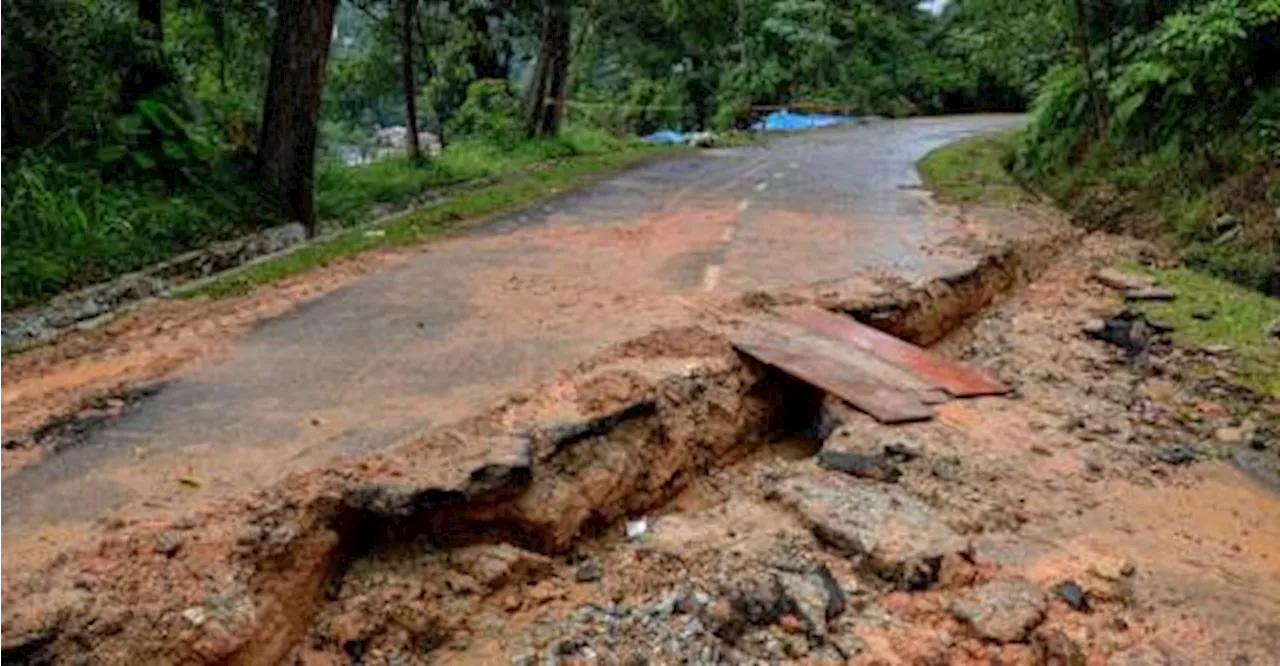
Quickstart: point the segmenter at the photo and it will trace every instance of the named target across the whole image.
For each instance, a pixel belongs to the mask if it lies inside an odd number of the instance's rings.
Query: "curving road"
[[[477,234],[431,245],[396,267],[381,271],[257,327],[223,357],[186,368],[138,409],[90,434],[86,444],[5,475],[3,487],[4,556],[50,548],[68,533],[87,533],[119,511],[175,511],[221,494],[268,482],[281,474],[340,454],[375,450],[428,426],[448,422],[599,348],[665,324],[687,321],[701,302],[748,292],[845,278],[858,271],[888,271],[908,278],[931,270],[931,249],[948,237],[919,186],[914,163],[929,150],[968,134],[1016,125],[1020,116],[979,115],[880,122],[783,138],[762,147],[712,150],[639,168],[533,210],[496,220]],[[186,475],[204,481],[194,489],[175,482]]]

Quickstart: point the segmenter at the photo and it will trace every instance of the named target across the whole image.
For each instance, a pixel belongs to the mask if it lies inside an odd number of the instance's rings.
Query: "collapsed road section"
[[[126,523],[93,549],[69,553],[45,569],[5,579],[4,659],[16,663],[750,663],[806,660],[819,663],[1270,663],[1278,648],[1265,620],[1279,612],[1280,502],[1223,462],[1233,451],[1207,448],[1174,465],[1156,455],[1170,441],[1202,441],[1201,424],[1149,417],[1173,400],[1209,401],[1222,387],[1179,350],[1161,351],[1161,375],[1079,330],[1111,296],[1088,281],[1088,268],[1114,253],[1107,239],[1095,240],[928,353],[863,331],[845,311],[885,330],[938,330],[919,314],[969,288],[968,306],[990,304],[996,292],[963,285],[1014,283],[1027,266],[1014,260],[984,264],[986,273],[853,302],[828,293],[821,309],[803,308],[804,296],[754,297],[722,313],[722,327],[666,328],[612,348],[550,381],[450,427],[437,428],[387,453],[295,475],[275,487],[175,521]],[[919,419],[876,418],[850,405],[886,390],[929,411]],[[1259,438],[1277,423],[1265,400],[1239,392],[1217,408],[1238,418],[1247,413]],[[795,361],[860,379],[829,393],[806,382]],[[781,345],[788,358],[763,362],[735,351],[734,346]],[[881,356],[832,332],[853,331]],[[827,324],[795,334],[796,319]]]

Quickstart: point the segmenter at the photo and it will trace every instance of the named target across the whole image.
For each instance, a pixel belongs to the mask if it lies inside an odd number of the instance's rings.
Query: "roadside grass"
[[[294,251],[229,272],[174,294],[184,298],[200,297],[223,298],[245,294],[259,285],[276,281],[324,265],[342,257],[377,248],[410,245],[435,237],[464,231],[479,221],[498,214],[512,211],[591,182],[593,177],[623,169],[649,156],[678,149],[660,148],[634,143],[626,143],[609,152],[581,155],[539,162],[497,182],[461,192],[454,196],[393,217],[376,227],[348,229],[301,247]]]
[[[1164,269],[1147,267],[1133,263],[1118,267],[1127,272],[1149,275],[1178,294],[1174,301],[1146,303],[1138,306],[1152,317],[1176,327],[1173,336],[1176,343],[1187,346],[1229,345],[1235,361],[1238,382],[1263,393],[1280,397],[1280,341],[1269,337],[1268,326],[1280,318],[1280,300],[1219,277],[1186,267]],[[918,165],[925,184],[940,201],[951,203],[1014,203],[1033,200],[1008,172],[1008,157],[1018,139],[1016,130],[970,137],[936,149],[924,157]],[[1204,205],[1202,198],[1190,197],[1184,203],[1183,217],[1202,217],[1197,208]],[[1114,176],[1121,179],[1132,174],[1121,173]]]
[[[1191,346],[1226,345],[1231,347],[1230,355],[1236,360],[1237,379],[1243,384],[1261,392],[1280,397],[1280,340],[1269,338],[1268,325],[1280,319],[1280,299],[1241,287],[1231,282],[1186,268],[1157,269],[1134,264],[1120,267],[1127,272],[1146,274],[1156,279],[1158,283],[1175,291],[1178,297],[1173,301],[1145,303],[1140,308],[1152,317],[1176,327],[1172,335],[1177,343]]]
[[[549,161],[587,155],[596,155],[636,148],[636,142],[617,138],[599,130],[578,129],[564,131],[560,136],[550,139],[515,141],[505,144],[489,141],[464,140],[450,145],[440,154],[419,167],[412,167],[404,157],[384,159],[367,165],[349,166],[334,162],[321,164],[317,174],[316,203],[317,215],[328,228],[348,226],[365,220],[377,205],[404,206],[413,204],[421,197],[441,188],[503,175]]]
[[[946,203],[982,203],[1007,204],[1033,200],[1032,196],[1018,184],[1006,168],[1020,134],[1020,130],[1007,130],[969,137],[934,149],[919,161],[917,166],[925,186],[933,192],[938,201]]]

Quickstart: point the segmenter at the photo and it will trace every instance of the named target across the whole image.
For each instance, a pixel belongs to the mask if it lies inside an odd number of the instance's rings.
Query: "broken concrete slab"
[[[1001,643],[1022,642],[1031,631],[1043,621],[1048,606],[1046,596],[1042,590],[1026,579],[1018,577],[996,580],[977,587],[952,600],[950,607],[952,614],[969,625],[979,637]]]
[[[967,554],[969,542],[948,526],[934,510],[913,496],[895,487],[869,484],[829,472],[816,470],[811,473],[783,481],[777,489],[777,498],[798,513],[814,535],[834,549],[848,556],[858,557],[869,572],[904,589],[923,589],[934,583],[943,557]]]

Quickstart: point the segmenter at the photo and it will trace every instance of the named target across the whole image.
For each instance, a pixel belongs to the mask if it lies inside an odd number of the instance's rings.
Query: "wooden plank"
[[[909,393],[888,387],[836,358],[796,352],[757,342],[735,342],[734,346],[744,353],[766,364],[777,368],[803,381],[839,397],[883,423],[898,423],[931,419],[936,414],[935,410]]]
[[[935,356],[914,345],[859,322],[853,318],[811,306],[786,306],[775,308],[775,312],[787,320],[839,340],[850,343],[959,397],[1002,394],[1008,392],[1008,388],[985,373],[959,362]]]

